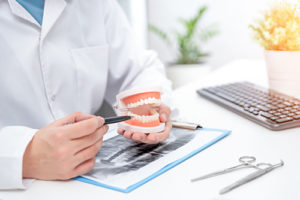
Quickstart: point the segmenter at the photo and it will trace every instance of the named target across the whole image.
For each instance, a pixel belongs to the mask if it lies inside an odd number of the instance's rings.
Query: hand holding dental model
[[[129,139],[139,142],[154,144],[162,141],[166,139],[169,135],[172,127],[170,119],[169,119],[171,111],[169,107],[161,103],[161,91],[160,87],[150,87],[146,88],[136,89],[125,91],[117,95],[117,101],[118,115],[125,115],[132,116],[132,119],[124,122],[119,123],[119,128],[118,133]]]

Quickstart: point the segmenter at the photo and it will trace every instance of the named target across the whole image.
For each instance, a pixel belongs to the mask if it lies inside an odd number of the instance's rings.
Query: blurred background
[[[259,17],[266,6],[276,0],[200,0],[132,0],[119,0],[133,26],[138,41],[145,48],[155,50],[166,66],[168,76],[174,82],[174,88],[177,88],[191,81],[206,75],[209,71],[220,67],[234,60],[241,59],[263,59],[263,48],[258,45],[251,36],[251,31],[249,26],[255,19]],[[182,68],[177,66],[173,67],[178,56],[178,49],[176,49],[176,38],[170,41],[171,45],[166,42],[162,39],[162,35],[149,30],[149,25],[153,25],[165,34],[169,36],[175,36],[175,32],[184,33],[186,30],[180,19],[189,20],[196,16],[199,10],[204,5],[207,9],[198,22],[199,27],[213,27],[218,33],[206,41],[200,43],[201,51],[210,55],[202,59],[198,67]]]

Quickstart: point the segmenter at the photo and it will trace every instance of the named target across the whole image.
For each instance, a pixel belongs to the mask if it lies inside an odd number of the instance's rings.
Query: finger
[[[80,121],[70,125],[61,127],[65,131],[69,134],[69,138],[73,139],[82,137],[90,134],[96,131],[98,128],[102,127],[104,123],[104,119],[100,117],[94,117],[89,119],[81,121]]]
[[[58,126],[63,126],[69,124],[75,123],[83,120],[89,119],[95,117],[94,115],[85,114],[78,112],[76,112],[68,116],[63,118],[56,121],[49,125]]]
[[[125,131],[126,130],[120,128],[117,130],[118,134],[123,135]]]
[[[95,164],[95,158],[90,158],[92,159],[87,160],[76,167],[73,171],[73,177],[74,177],[88,173],[91,169],[92,170]]]
[[[131,139],[133,132],[129,130],[126,130],[123,135],[125,138]]]
[[[102,145],[103,141],[102,139],[101,139],[94,144],[76,153],[74,157],[74,166],[76,166],[83,162],[92,158],[94,158],[99,151]]]
[[[109,126],[105,125],[98,129],[93,133],[89,135],[81,137],[82,138],[77,138],[73,140],[72,141],[72,145],[74,150],[74,154],[75,154],[80,151],[94,144],[98,141],[102,139],[103,137],[107,132],[109,128]]]
[[[152,133],[148,134],[146,138],[143,142],[149,144],[156,144],[165,140],[169,137],[171,131],[172,125],[170,121],[169,120],[166,124],[165,130],[162,132],[156,133]]]
[[[160,107],[159,111],[160,121],[162,122],[166,122],[168,119],[170,115],[171,111],[169,107],[164,104],[161,104]]]
[[[136,132],[135,131],[132,135],[131,139],[136,142],[140,142],[141,143],[145,141],[147,137],[145,133]]]

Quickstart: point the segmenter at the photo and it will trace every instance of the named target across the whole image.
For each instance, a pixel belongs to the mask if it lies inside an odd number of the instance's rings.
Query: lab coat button
[[[56,100],[56,96],[54,95],[52,95],[51,98],[52,101],[55,101]]]

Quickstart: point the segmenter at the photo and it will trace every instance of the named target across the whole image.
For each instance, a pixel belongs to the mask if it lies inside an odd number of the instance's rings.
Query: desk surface
[[[263,85],[267,85],[264,62],[260,61],[253,61],[239,60],[231,63],[215,71],[208,77],[204,79],[176,90],[175,94],[176,102],[181,110],[181,116],[188,120],[201,122],[205,127],[228,129],[232,130],[232,134],[217,144],[209,148],[159,177],[153,180],[129,194],[124,194],[73,180],[64,182],[50,181],[36,181],[27,191],[18,191],[0,192],[0,199],[28,199],[32,200],[39,199],[71,199],[75,200],[84,199],[111,199],[116,200],[120,199],[137,200],[170,199],[186,199],[191,200],[195,199],[208,200],[269,200],[300,199],[300,192],[299,188],[300,184],[300,157],[298,154],[300,151],[300,128],[293,129],[279,132],[273,132],[239,116],[198,96],[195,90],[201,87],[243,80],[251,81]],[[285,161],[285,166],[272,172],[229,193],[224,195],[218,195],[219,190],[250,172],[249,169],[240,171],[190,184],[190,179],[203,174],[236,164],[239,157],[244,155],[252,155],[256,157],[258,161],[276,163],[281,159]]]

